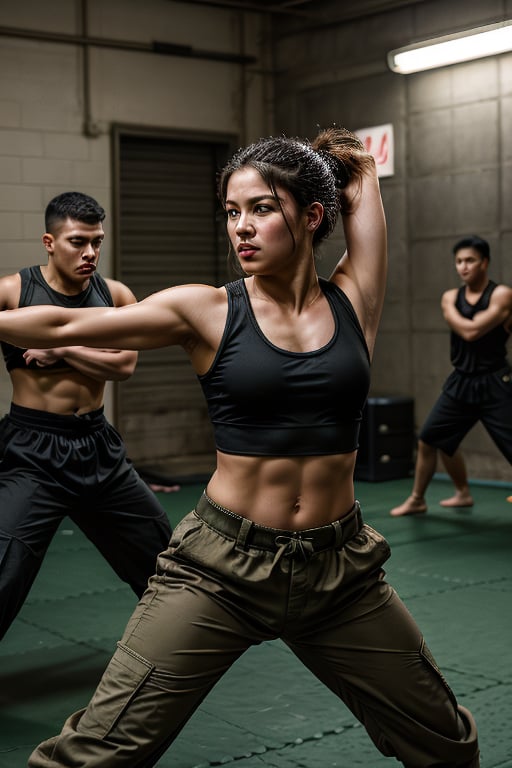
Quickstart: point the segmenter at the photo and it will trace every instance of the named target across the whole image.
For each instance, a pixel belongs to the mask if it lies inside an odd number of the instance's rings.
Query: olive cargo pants
[[[253,644],[279,637],[318,678],[344,701],[364,726],[381,753],[395,757],[409,768],[477,768],[479,764],[476,728],[471,714],[460,706],[441,675],[413,619],[392,588],[384,581],[382,567],[390,552],[384,537],[362,522],[358,504],[338,523],[298,534],[260,527],[223,509],[203,496],[195,509],[176,527],[168,549],[159,556],[157,572],[127,625],[126,631],[87,709],[68,717],[60,735],[41,744],[30,757],[29,768],[148,768],[155,765],[193,713],[226,670]]]

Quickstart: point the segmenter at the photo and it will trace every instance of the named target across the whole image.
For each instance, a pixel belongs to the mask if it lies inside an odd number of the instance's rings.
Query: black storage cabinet
[[[360,433],[359,448],[355,471],[355,480],[374,482],[409,477],[413,474],[415,442],[414,401],[409,397],[369,397],[364,410]]]

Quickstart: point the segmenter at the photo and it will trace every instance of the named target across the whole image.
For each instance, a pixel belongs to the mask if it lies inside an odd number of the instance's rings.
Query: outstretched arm
[[[442,297],[441,306],[444,318],[452,330],[467,341],[474,341],[480,338],[499,325],[507,324],[510,320],[512,313],[512,289],[504,285],[498,285],[491,295],[488,308],[476,313],[472,319],[465,318],[460,314],[455,305],[457,290],[453,289],[445,292]]]
[[[50,348],[64,346],[89,346],[99,348],[132,349],[143,349],[163,346],[173,342],[172,325],[172,313],[166,305],[164,297],[160,294],[156,294],[143,302],[121,307],[98,307],[74,309],[56,307],[43,305],[5,311],[0,314],[0,338],[20,347]],[[169,323],[166,328],[165,320],[169,315]]]
[[[134,350],[151,349],[173,345],[181,345],[189,353],[196,368],[204,368],[219,343],[224,327],[227,305],[225,291],[207,285],[186,285],[166,289],[152,295],[137,303],[119,307],[99,307],[72,309],[49,306],[36,306],[0,312],[0,338],[12,344],[27,348],[45,348],[67,346],[85,346],[103,349],[122,349]]]
[[[28,349],[24,354],[27,365],[33,361],[37,362],[38,367],[44,368],[60,360],[64,360],[69,366],[97,381],[124,381],[134,373],[138,357],[137,352],[129,350],[99,349],[83,346],[66,346],[47,349]],[[105,279],[112,295],[114,306],[125,306],[136,302],[135,296],[127,286],[117,280]]]
[[[370,354],[372,354],[384,301],[387,273],[387,239],[385,218],[375,164],[371,162],[370,167],[365,170],[360,181],[352,180],[344,192],[350,203],[350,212],[342,216],[347,249],[335,269],[331,277],[348,296],[354,307],[365,335]]]

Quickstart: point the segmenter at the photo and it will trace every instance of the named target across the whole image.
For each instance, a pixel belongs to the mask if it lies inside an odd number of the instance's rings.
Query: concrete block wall
[[[276,130],[314,136],[318,125],[341,124],[351,129],[393,123],[395,140],[395,176],[380,180],[388,220],[390,263],[387,298],[373,369],[373,394],[413,395],[418,428],[427,415],[449,370],[449,333],[440,313],[441,292],[458,284],[450,248],[460,237],[476,232],[491,243],[491,278],[512,284],[511,250],[512,242],[512,55],[508,54],[407,76],[392,73],[385,62],[388,51],[411,42],[512,17],[512,3],[508,0],[428,0],[390,4],[387,11],[371,0],[349,1],[343,4],[329,3],[330,24],[322,24],[320,13],[316,24],[279,24],[275,32],[276,80]],[[480,426],[475,428],[463,444],[471,476],[512,481],[511,469]],[[336,241],[326,249],[326,263],[334,263],[338,252]]]
[[[386,65],[386,52],[414,40],[512,17],[512,0],[356,0],[318,0],[307,22],[292,16],[274,17],[170,0],[26,0],[0,4],[0,221],[3,237],[0,275],[46,259],[40,243],[45,203],[55,194],[74,187],[93,195],[110,210],[112,199],[110,127],[116,123],[156,128],[227,133],[238,136],[241,144],[272,132],[313,135],[319,125],[335,122],[353,129],[392,122],[395,135],[395,175],[381,181],[389,231],[390,267],[387,300],[374,362],[373,394],[413,395],[418,425],[423,421],[449,369],[447,332],[439,312],[441,291],[457,283],[449,250],[456,239],[474,230],[491,241],[493,278],[512,284],[512,130],[512,57],[508,55],[410,76],[391,74]],[[86,59],[83,48],[71,38],[85,35],[146,45],[155,40],[256,58],[251,66],[97,46],[90,47]],[[473,476],[510,479],[510,467],[478,427],[464,445]],[[6,27],[71,36],[68,43],[1,35]],[[323,252],[320,270],[327,274],[344,244],[338,232]],[[112,270],[112,237],[107,219],[101,271],[108,276]],[[8,406],[10,390],[6,375],[0,377],[0,414]],[[86,8],[86,29],[81,15]]]
[[[48,201],[57,194],[74,188],[95,196],[107,211],[101,270],[106,277],[112,274],[112,161],[111,128],[115,124],[188,131],[205,131],[240,136],[240,144],[268,132],[272,111],[268,108],[269,90],[265,68],[265,25],[258,14],[250,14],[248,29],[244,26],[245,17],[234,11],[166,0],[46,0],[19,0],[15,3],[0,3],[0,221],[2,236],[1,276],[17,271],[24,265],[46,262],[46,254],[40,242],[44,229],[43,211]],[[206,58],[167,56],[135,50],[136,46],[147,46],[154,40],[191,47],[195,51],[252,57],[257,64],[249,66]],[[11,391],[6,373],[0,377],[0,415],[8,407]],[[110,46],[89,46],[86,59],[83,47],[75,39],[85,36],[115,42]],[[25,36],[1,34],[8,27],[28,32]],[[69,43],[52,40],[55,35],[68,36]],[[132,50],[122,48],[124,42],[133,43]],[[30,38],[30,33],[41,33],[41,39]]]

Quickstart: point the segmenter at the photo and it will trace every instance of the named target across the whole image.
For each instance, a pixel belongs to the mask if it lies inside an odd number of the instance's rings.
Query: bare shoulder
[[[210,311],[215,306],[221,307],[227,301],[224,287],[219,288],[205,284],[185,284],[162,289],[144,298],[144,303],[158,303],[162,306],[166,305],[170,308],[181,309],[187,309],[187,313],[206,309]],[[137,299],[129,287],[120,281],[109,278],[105,279],[113,298],[115,306],[137,303]]]
[[[21,289],[21,277],[19,273],[15,273],[1,277],[0,278],[0,308],[1,310],[18,308],[19,304]]]
[[[207,370],[223,335],[227,316],[227,294],[225,288],[202,284],[186,284],[165,289],[149,296],[141,302],[142,306],[146,305],[151,315],[158,314],[159,318],[167,318],[166,322],[173,328],[174,336],[190,355],[197,373],[202,373]]]
[[[144,301],[151,302],[156,301],[164,303],[168,302],[177,308],[187,309],[189,311],[201,311],[205,306],[209,309],[216,306],[220,306],[227,301],[226,292],[224,286],[217,287],[206,284],[184,284],[163,289],[148,296]]]
[[[454,303],[456,299],[458,293],[458,289],[456,288],[452,288],[454,289],[449,289],[443,292],[441,300],[442,303]]]
[[[139,303],[150,308],[155,308],[183,322],[201,336],[209,336],[212,328],[224,323],[227,311],[227,295],[224,286],[218,287],[205,284],[186,284],[167,288],[152,294]]]
[[[136,302],[136,298],[130,288],[120,281],[110,278],[104,278],[105,281],[110,291],[115,306],[122,306]]]
[[[498,284],[494,290],[491,296],[491,301],[494,299],[501,303],[505,303],[510,304],[512,310],[512,288],[506,285],[502,284]]]

